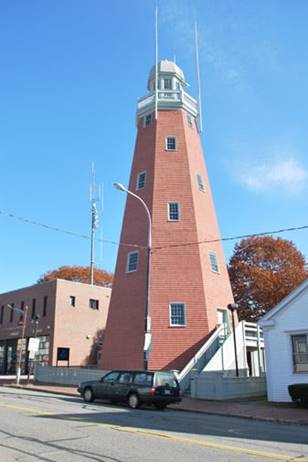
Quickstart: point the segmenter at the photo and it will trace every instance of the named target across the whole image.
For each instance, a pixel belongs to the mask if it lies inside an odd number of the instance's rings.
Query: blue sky
[[[134,148],[136,99],[146,94],[146,83],[149,70],[153,63],[154,0],[115,0],[111,3],[103,0],[61,0],[45,1],[1,0],[0,5],[0,150],[1,170],[0,193],[0,292],[30,285],[44,272],[64,264],[88,265],[89,259],[89,244],[88,240],[25,223],[5,214],[11,214],[80,234],[89,234],[90,215],[89,202],[89,186],[92,159],[96,163],[97,179],[104,189],[104,209],[101,219],[100,237],[109,241],[118,241],[126,197],[111,186],[116,180],[127,184]],[[159,59],[176,59],[191,84],[191,93],[195,96],[195,77],[193,23],[196,18],[199,24],[204,126],[202,138],[222,235],[229,236],[299,226],[308,224],[308,160],[306,151],[308,146],[307,29],[308,2],[304,1],[261,0],[257,2],[218,0],[160,0],[159,5]],[[117,245],[105,242],[97,252],[98,265],[113,272],[117,251]],[[282,234],[292,240],[307,257],[308,253],[308,230]],[[234,243],[225,244],[226,259],[232,254]]]

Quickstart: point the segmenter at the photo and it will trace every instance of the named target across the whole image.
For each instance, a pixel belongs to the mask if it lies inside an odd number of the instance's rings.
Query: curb
[[[304,426],[308,426],[308,421],[303,421],[301,420],[296,422],[292,420],[287,420],[279,418],[265,417],[248,415],[223,413],[197,409],[170,407],[169,405],[169,409],[182,412],[187,412],[219,416],[223,417],[238,418],[249,420],[260,421],[272,423],[277,423],[287,425]],[[0,385],[1,386],[5,386],[11,388],[18,389],[22,389],[28,391],[34,391],[47,393],[52,394],[68,396],[75,397],[79,398],[80,394],[71,392],[59,391],[53,390],[35,387],[36,388],[26,385],[6,384]]]

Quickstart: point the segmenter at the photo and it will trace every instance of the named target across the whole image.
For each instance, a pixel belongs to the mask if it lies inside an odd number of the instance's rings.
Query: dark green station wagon
[[[176,403],[181,401],[180,390],[179,384],[173,372],[165,371],[152,372],[148,371],[115,370],[108,373],[99,380],[83,382],[78,386],[78,391],[86,402],[91,402],[97,399],[108,400],[112,402],[126,402],[133,410],[143,404],[152,404],[158,409],[164,409],[169,403]]]

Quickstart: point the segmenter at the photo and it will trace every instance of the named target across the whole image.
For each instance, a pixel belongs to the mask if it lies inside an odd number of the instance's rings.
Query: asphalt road
[[[149,408],[133,410],[124,405],[114,405],[103,403],[86,404],[78,398],[0,387],[0,462],[18,461],[22,462],[43,461],[50,462],[85,461],[124,462],[167,461],[184,462],[204,461],[215,462],[226,461],[230,462],[270,460],[300,462],[308,462],[308,427],[294,426],[234,418],[171,410],[159,411]]]

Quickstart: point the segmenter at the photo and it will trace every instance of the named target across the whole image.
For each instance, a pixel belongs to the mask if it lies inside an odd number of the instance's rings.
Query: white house
[[[263,328],[265,347],[265,352],[267,372],[267,392],[269,401],[286,402],[291,401],[288,391],[288,385],[298,383],[308,383],[308,278],[298,287],[294,290],[275,307],[259,320],[259,325]]]

